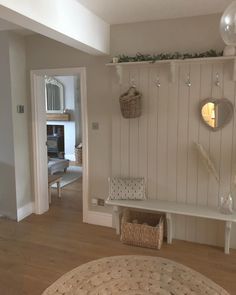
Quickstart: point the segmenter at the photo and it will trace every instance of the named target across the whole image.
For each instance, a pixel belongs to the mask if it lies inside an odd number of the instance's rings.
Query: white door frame
[[[87,223],[88,217],[88,175],[89,177],[88,168],[88,122],[87,99],[86,74],[86,68],[82,67],[78,68],[67,68],[53,69],[33,70],[30,72],[31,82],[31,115],[33,158],[33,191],[35,199],[35,214],[42,214],[49,209],[48,202],[48,191],[44,189],[48,187],[47,178],[43,176],[48,173],[40,163],[45,160],[43,154],[39,147],[43,145],[40,135],[40,124],[45,123],[45,129],[46,127],[46,118],[45,99],[38,99],[39,97],[37,93],[37,80],[41,78],[45,75],[52,76],[71,76],[80,75],[81,104],[82,128],[83,155],[83,221]],[[42,112],[44,108],[45,114],[43,117]]]

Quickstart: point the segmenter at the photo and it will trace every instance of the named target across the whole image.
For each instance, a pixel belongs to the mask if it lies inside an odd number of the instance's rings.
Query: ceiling
[[[186,17],[219,13],[222,13],[227,6],[233,1],[231,0],[76,0],[79,2],[109,24],[117,24],[138,22],[156,20],[165,19]]]

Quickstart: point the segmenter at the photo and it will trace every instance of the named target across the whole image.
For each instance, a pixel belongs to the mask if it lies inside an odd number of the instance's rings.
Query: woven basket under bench
[[[121,226],[121,241],[126,244],[134,245],[135,246],[146,247],[156,249],[160,249],[162,245],[163,239],[164,223],[164,219],[163,215],[160,215],[153,213],[142,212],[126,209],[125,210],[122,217]]]

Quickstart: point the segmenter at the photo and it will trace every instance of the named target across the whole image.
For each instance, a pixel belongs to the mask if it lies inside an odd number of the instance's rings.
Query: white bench
[[[113,207],[113,216],[115,224],[117,234],[120,234],[120,213],[122,212],[122,208],[129,208],[138,209],[161,212],[165,213],[167,222],[167,243],[172,244],[172,214],[175,214],[202,218],[218,220],[225,222],[225,243],[224,250],[225,254],[229,254],[230,244],[230,234],[231,230],[232,222],[236,222],[236,213],[230,215],[226,215],[219,212],[217,208],[210,208],[172,202],[153,200],[145,200],[141,201],[129,200],[107,200],[106,204]]]

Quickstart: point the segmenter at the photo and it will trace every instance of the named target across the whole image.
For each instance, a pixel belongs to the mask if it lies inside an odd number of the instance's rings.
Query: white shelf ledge
[[[219,57],[210,57],[202,58],[182,59],[162,60],[158,60],[154,62],[152,61],[129,62],[111,63],[107,63],[106,66],[110,67],[114,67],[116,68],[117,76],[118,74],[120,84],[122,84],[123,68],[127,66],[148,66],[146,65],[152,66],[160,64],[165,64],[169,65],[170,73],[170,81],[172,84],[175,80],[175,77],[176,73],[175,69],[178,64],[189,63],[219,63],[230,61],[232,61],[232,80],[236,82],[236,56],[223,56]]]

